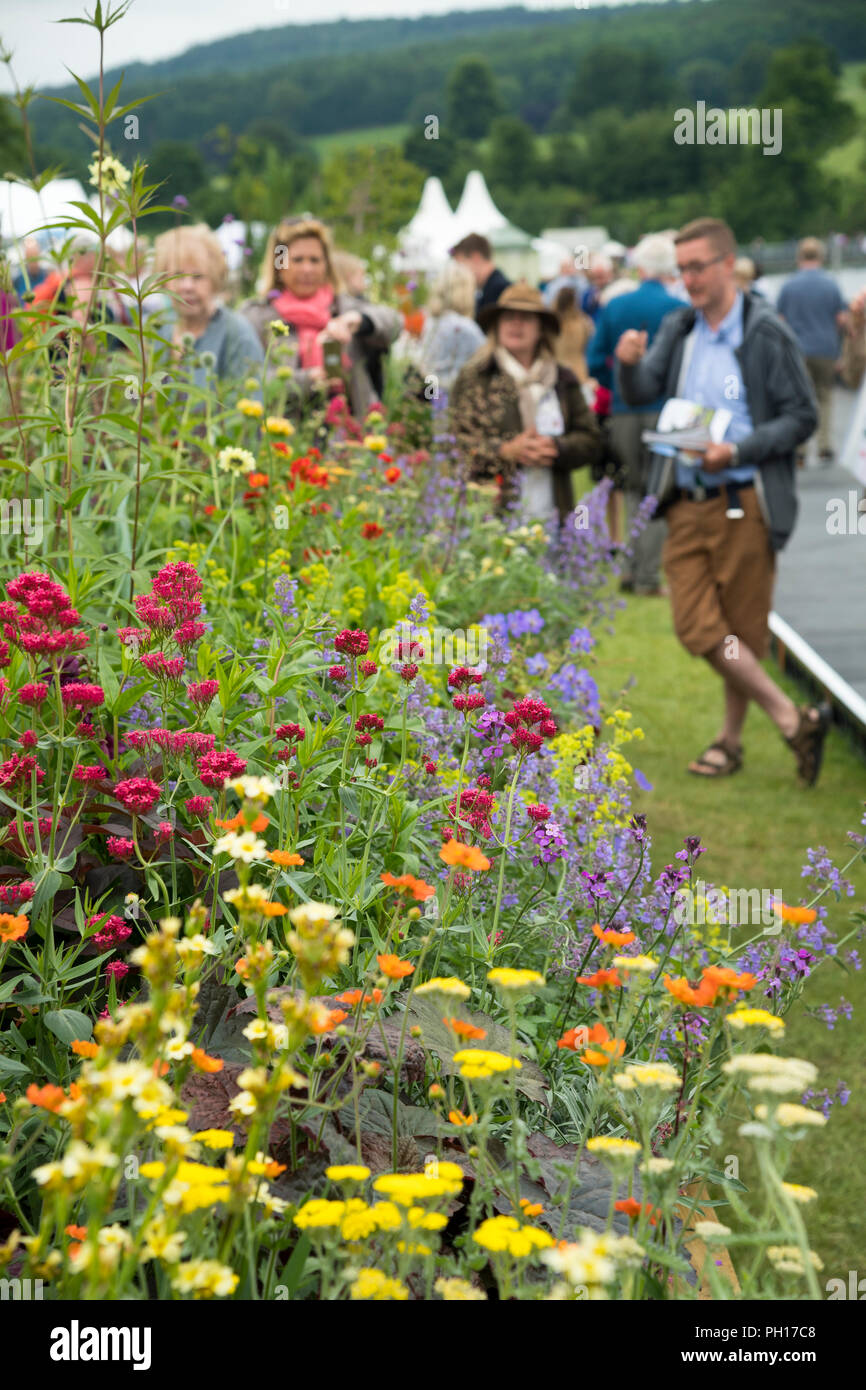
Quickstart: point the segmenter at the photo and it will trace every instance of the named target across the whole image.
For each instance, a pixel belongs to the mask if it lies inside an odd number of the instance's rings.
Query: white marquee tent
[[[82,219],[81,211],[71,204],[86,202],[96,210],[99,206],[98,194],[94,193],[89,197],[77,179],[55,179],[46,184],[38,193],[31,188],[11,180],[0,180],[0,237],[5,242],[16,242],[20,245],[26,237],[38,229],[66,218]],[[134,238],[128,228],[119,226],[108,236],[108,244],[117,251],[126,251]],[[50,231],[39,234],[42,242],[62,242],[74,233],[70,230],[56,226]],[[90,234],[75,228],[75,234],[95,240],[95,232],[91,229]]]

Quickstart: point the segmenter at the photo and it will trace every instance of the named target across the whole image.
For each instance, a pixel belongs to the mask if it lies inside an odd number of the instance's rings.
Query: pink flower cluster
[[[203,795],[198,795],[189,798],[184,801],[184,806],[188,815],[194,818],[203,819],[210,815],[213,805],[213,798]]]
[[[37,785],[45,779],[45,773],[37,764],[35,757],[16,753],[0,765],[0,786],[9,788],[29,785],[31,778],[31,774],[35,773]]]
[[[29,880],[25,880],[15,883],[0,885],[0,905],[5,908],[32,900],[35,892],[35,884]]]
[[[158,747],[162,752],[182,756],[199,756],[213,751],[215,744],[215,735],[192,731],[173,731],[161,728],[156,729],[132,731],[125,735],[128,744],[137,751],[143,753]]]
[[[100,950],[107,950],[119,945],[128,940],[132,933],[132,928],[120,917],[116,915],[110,915],[104,921],[102,913],[88,919],[87,927],[101,923],[100,929],[91,939]]]
[[[100,764],[90,765],[86,765],[78,764],[74,769],[73,774],[73,778],[77,781],[86,785],[94,785],[99,783],[107,778],[107,772]]]
[[[347,630],[340,631],[335,638],[334,643],[335,649],[338,653],[355,656],[365,655],[369,649],[369,636],[364,630]]]
[[[63,587],[47,575],[36,572],[24,572],[6,585],[8,600],[0,603],[0,619],[5,637],[28,655],[48,657],[57,660],[88,645],[89,639],[85,633],[75,630],[82,620]],[[8,650],[5,658],[0,664],[8,664]]]
[[[106,847],[109,854],[112,858],[123,860],[131,858],[135,850],[135,845],[133,840],[120,837],[108,836],[106,842]]]
[[[459,817],[461,822],[467,822],[485,839],[490,838],[492,831],[489,817],[495,806],[495,798],[493,794],[480,788],[468,788],[460,793]],[[457,797],[448,804],[448,810],[453,819],[457,820]]]
[[[542,701],[531,697],[525,697],[515,702],[512,709],[504,715],[504,722],[512,731],[510,742],[518,751],[537,752],[541,747],[545,738],[553,737],[557,731],[550,708]]]
[[[67,709],[72,708],[83,709],[91,706],[95,707],[103,704],[105,697],[103,689],[99,686],[94,684],[72,682],[63,685],[61,689],[61,697],[64,705]]]
[[[246,760],[239,758],[231,749],[220,752],[213,751],[203,754],[197,761],[197,772],[200,779],[205,786],[217,789],[221,789],[226,781],[243,775],[247,765]]]
[[[134,597],[135,612],[143,628],[126,627],[118,629],[119,639],[137,655],[141,648],[161,647],[170,641],[182,652],[181,657],[167,658],[162,650],[148,651],[139,658],[147,671],[161,681],[177,681],[183,675],[186,655],[207,629],[198,619],[202,608],[201,598],[202,580],[193,566],[183,561],[165,565],[154,578],[151,593]]]
[[[159,801],[161,794],[161,788],[157,783],[147,777],[133,777],[119,782],[114,789],[114,796],[129,811],[138,814],[146,813]]]
[[[216,679],[197,683],[192,683],[187,686],[187,694],[192,703],[202,709],[207,708],[219,691],[219,683]]]

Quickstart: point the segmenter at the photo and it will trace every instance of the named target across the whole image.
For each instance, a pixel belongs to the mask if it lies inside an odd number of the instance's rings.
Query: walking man
[[[805,358],[807,368],[816,392],[819,414],[817,443],[820,462],[826,466],[833,462],[833,451],[831,431],[832,395],[836,362],[840,354],[840,331],[847,323],[846,305],[834,278],[822,269],[825,248],[817,238],[808,237],[800,242],[798,249],[798,271],[782,286],[776,308],[794,332]]]
[[[767,304],[738,290],[734,278],[736,243],[728,225],[708,217],[688,224],[675,237],[677,263],[692,303],[667,314],[649,351],[646,331],[627,329],[615,347],[622,399],[634,406],[676,396],[732,413],[724,441],[707,445],[696,467],[677,457],[668,460],[657,490],[666,505],[668,532],[663,554],[677,636],[689,653],[704,657],[724,682],[724,716],[718,737],[688,768],[695,776],[718,777],[738,772],[744,762],[741,737],[749,702],[755,700],[773,721],[795,754],[801,784],[813,785],[819,774],[830,713],[828,705],[797,707],[763,669],[777,553],[790,537],[796,517],[794,450],[814,429],[817,419],[816,401],[795,336]]]
[[[495,265],[492,258],[492,247],[487,238],[479,234],[472,233],[466,236],[450,250],[451,257],[469,269],[476,283],[476,300],[475,309],[476,321],[480,321],[480,316],[484,310],[498,301],[501,294],[511,283]]]
[[[641,407],[630,407],[623,399],[611,368],[616,344],[627,329],[645,329],[651,344],[665,315],[682,306],[668,291],[662,281],[677,274],[674,245],[670,237],[657,234],[645,237],[634,250],[632,260],[642,282],[637,289],[614,298],[600,310],[587,358],[589,373],[604,385],[613,387],[610,428],[611,443],[624,468],[625,476],[624,492],[626,533],[630,531],[645,493],[647,473],[647,450],[641,439],[642,430],[654,428],[663,399],[652,401]],[[665,527],[664,520],[652,518],[633,544],[629,570],[621,585],[625,589],[646,596],[663,594],[660,583],[660,566]]]

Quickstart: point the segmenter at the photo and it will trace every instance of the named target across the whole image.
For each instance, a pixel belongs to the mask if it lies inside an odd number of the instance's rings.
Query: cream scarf
[[[545,397],[552,396],[557,405],[555,390],[557,375],[557,363],[544,348],[527,369],[502,346],[497,346],[494,351],[494,357],[500,369],[515,381],[523,430],[535,430],[539,405]],[[520,489],[519,512],[524,521],[551,522],[557,515],[554,499],[552,469],[548,467],[528,467],[521,465],[519,469]]]

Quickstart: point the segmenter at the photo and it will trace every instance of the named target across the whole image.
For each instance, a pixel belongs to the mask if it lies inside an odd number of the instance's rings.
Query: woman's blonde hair
[[[451,258],[433,285],[427,307],[431,317],[437,317],[450,310],[466,317],[474,317],[476,288],[475,281],[467,266]]]
[[[224,287],[228,268],[224,252],[217,236],[205,223],[200,224],[179,226],[163,233],[155,238],[153,272],[157,274],[176,273],[179,264],[191,249],[203,253],[208,275],[216,291]],[[170,292],[172,287],[170,280],[165,288]]]
[[[283,288],[278,272],[286,268],[283,258],[292,244],[301,239],[316,238],[322,246],[326,268],[326,279],[337,293],[342,287],[334,265],[334,249],[329,230],[322,222],[314,219],[299,220],[287,219],[278,224],[269,237],[260,273],[259,285],[264,295]]]

